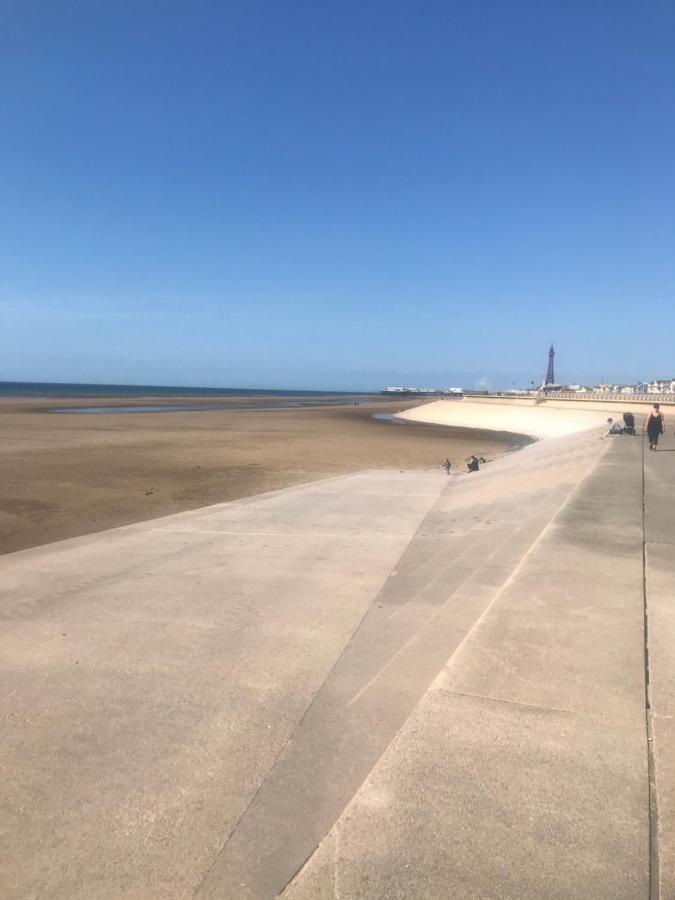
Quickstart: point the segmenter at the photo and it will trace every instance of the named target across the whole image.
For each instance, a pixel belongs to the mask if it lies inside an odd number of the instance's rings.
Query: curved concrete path
[[[561,408],[545,403],[537,406],[532,399],[523,401],[475,400],[464,399],[434,401],[397,414],[397,418],[424,423],[527,435],[538,440],[562,437],[605,425],[608,417],[622,419],[616,407],[603,410],[593,407],[582,408],[569,406]]]
[[[649,764],[646,732],[641,440],[601,440],[595,430],[530,446],[471,475],[375,470],[0,557],[2,788],[0,883],[4,897],[118,898],[412,898],[648,898],[650,865]],[[672,672],[665,642],[658,661],[665,710]],[[652,761],[653,831],[657,831],[658,739]],[[661,784],[667,791],[669,762],[664,748]],[[668,804],[664,798],[662,828],[670,828]],[[660,568],[654,591],[671,577]]]

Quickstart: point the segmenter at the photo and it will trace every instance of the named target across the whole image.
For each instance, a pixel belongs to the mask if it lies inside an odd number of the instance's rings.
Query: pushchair
[[[627,412],[623,414],[624,427],[623,432],[625,434],[635,435],[635,419],[633,413]]]

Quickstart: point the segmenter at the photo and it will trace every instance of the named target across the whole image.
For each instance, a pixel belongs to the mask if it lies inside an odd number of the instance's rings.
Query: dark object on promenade
[[[479,471],[479,462],[475,455],[472,455],[469,459],[467,465],[468,471],[471,472]]]
[[[623,414],[624,427],[623,432],[624,434],[635,435],[635,419],[633,413],[627,412]]]
[[[660,410],[659,404],[655,403],[647,423],[647,434],[648,432],[650,450],[656,450],[659,438],[664,431],[663,415]]]
[[[442,464],[442,465],[445,469],[447,474],[450,475],[451,463],[448,458],[445,458]]]

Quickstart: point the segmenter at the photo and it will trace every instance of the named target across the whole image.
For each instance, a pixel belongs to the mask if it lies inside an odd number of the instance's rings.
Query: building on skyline
[[[555,352],[553,342],[550,347],[549,353],[549,357],[548,368],[546,377],[544,385],[546,386],[555,384],[554,369],[554,362]]]
[[[540,389],[543,391],[559,391],[562,387],[555,382],[554,364],[555,350],[552,342],[548,354],[548,367],[546,377]]]

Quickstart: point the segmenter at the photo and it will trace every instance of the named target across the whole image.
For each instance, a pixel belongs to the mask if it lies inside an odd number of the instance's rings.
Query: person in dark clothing
[[[647,434],[648,434],[650,450],[656,451],[659,437],[664,431],[664,426],[663,415],[660,410],[659,403],[653,405],[653,410],[650,415],[647,422]]]
[[[467,465],[469,472],[479,471],[479,462],[475,455],[472,455],[469,459]]]

